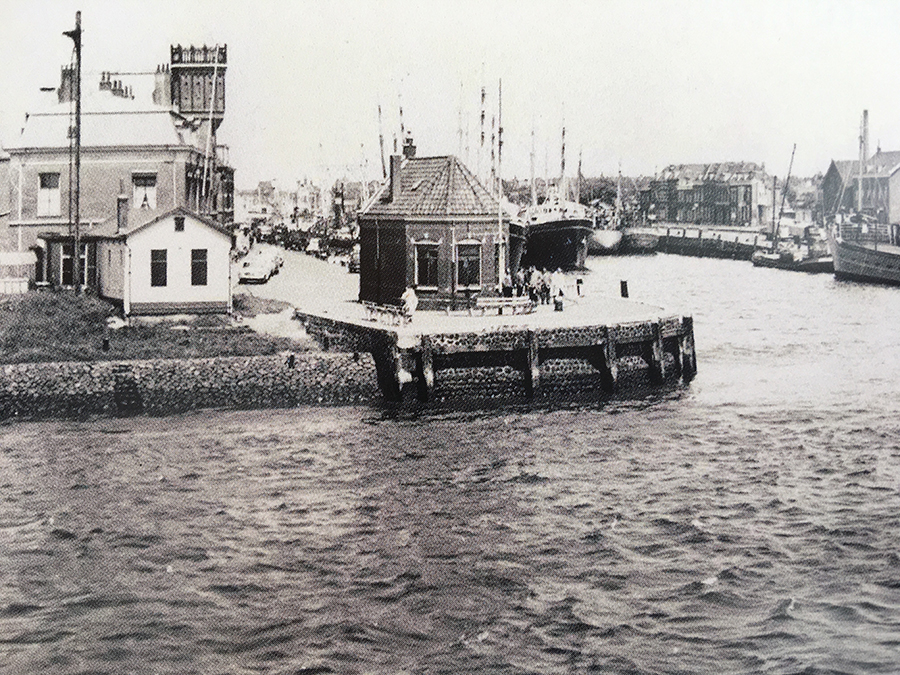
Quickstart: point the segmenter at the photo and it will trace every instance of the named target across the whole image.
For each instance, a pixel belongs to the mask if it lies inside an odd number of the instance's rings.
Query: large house
[[[158,66],[156,72],[87,74],[82,77],[79,231],[84,240],[81,255],[87,257],[87,245],[95,228],[115,215],[116,197],[124,190],[135,208],[158,213],[182,207],[225,226],[233,221],[234,170],[228,165],[227,148],[217,143],[216,132],[224,117],[227,48],[171,46],[170,63]],[[42,90],[43,104],[29,113],[20,136],[6,148],[9,155],[6,201],[9,213],[6,227],[0,235],[0,250],[35,252],[35,280],[67,284],[73,279],[52,274],[47,259],[47,238],[56,239],[74,236],[73,105],[75,74],[71,67],[62,67],[60,86],[54,90]],[[83,283],[89,283],[90,263],[81,267]]]
[[[497,294],[505,272],[515,273],[524,243],[521,228],[511,226],[508,213],[499,211],[498,201],[455,156],[415,157],[414,150],[406,156],[392,156],[388,181],[358,216],[360,251],[360,300],[378,303],[397,303],[407,287],[414,288],[422,308],[445,306],[459,297]]]
[[[643,217],[658,223],[673,223],[699,225],[733,226],[760,229],[772,220],[772,188],[770,180],[763,167],[751,162],[727,162],[723,163],[670,165],[658,173],[642,196]]]

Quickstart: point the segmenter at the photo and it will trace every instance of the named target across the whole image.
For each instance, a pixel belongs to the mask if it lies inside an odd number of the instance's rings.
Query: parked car
[[[260,257],[245,260],[239,272],[239,283],[266,283],[273,274],[273,268],[269,263]]]

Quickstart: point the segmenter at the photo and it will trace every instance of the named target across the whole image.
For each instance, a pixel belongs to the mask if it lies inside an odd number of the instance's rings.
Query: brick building
[[[771,220],[772,198],[771,180],[762,166],[749,162],[729,162],[725,163],[670,165],[661,171],[643,192],[641,202],[644,218],[661,224],[668,223],[746,227],[756,229],[764,227]]]
[[[225,225],[233,221],[234,170],[228,162],[227,147],[217,143],[216,134],[225,112],[226,47],[178,47],[170,48],[170,63],[158,66],[155,72],[117,74],[110,72],[82,76],[80,231],[89,241],[92,229],[116,214],[117,197],[124,189],[133,208],[162,213],[181,207]],[[9,216],[0,238],[0,250],[36,252],[36,280],[45,279],[46,242],[42,235],[55,238],[72,233],[74,217],[73,190],[74,70],[62,67],[60,86],[55,90],[42,90],[43,104],[29,113],[20,136],[9,145],[8,180],[1,186],[7,193]]]
[[[515,272],[522,252],[524,237],[520,226],[512,225],[506,212],[500,215],[498,201],[455,156],[421,158],[392,156],[389,180],[359,215],[360,263],[360,300],[381,303],[397,303],[405,288],[413,287],[424,308],[446,305],[455,297],[497,294],[504,270]]]
[[[823,205],[826,218],[840,212],[855,213],[860,205],[860,195],[862,210],[875,218],[881,224],[900,223],[900,151],[883,152],[879,147],[876,153],[863,163],[863,170],[860,176],[860,162],[856,160],[833,160],[829,166],[822,183]],[[862,194],[858,193],[861,179]]]

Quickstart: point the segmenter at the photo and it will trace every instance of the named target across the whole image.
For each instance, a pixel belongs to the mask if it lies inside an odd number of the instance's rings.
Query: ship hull
[[[551,270],[560,269],[565,270],[584,269],[588,250],[588,241],[592,232],[590,219],[566,219],[526,225],[526,247],[522,259],[522,266]]]
[[[886,244],[871,244],[853,243],[840,239],[831,239],[834,262],[834,272],[835,278],[895,285],[900,285],[900,247]]]
[[[773,253],[757,251],[752,255],[751,260],[754,266],[810,273],[830,273],[834,271],[834,265],[832,256],[826,256],[796,260],[792,257]]]
[[[652,232],[633,230],[625,230],[621,247],[623,253],[628,254],[651,254],[656,252],[659,246],[660,238],[658,234]]]
[[[617,252],[621,246],[623,239],[623,234],[620,230],[612,229],[597,228],[592,230],[588,243],[588,253],[592,255],[608,255]]]

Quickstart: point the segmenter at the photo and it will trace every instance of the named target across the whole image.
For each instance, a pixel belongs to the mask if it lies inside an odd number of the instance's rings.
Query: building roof
[[[737,182],[755,179],[766,175],[763,167],[753,162],[723,162],[721,163],[670,165],[657,174],[657,180],[677,180],[687,182],[694,182],[714,180],[728,182]]]
[[[82,113],[81,122],[81,147],[86,148],[126,146],[133,147],[152,146],[156,147],[191,146],[200,149],[197,134],[188,126],[182,124],[182,117],[166,108],[153,111]],[[33,114],[29,116],[20,136],[11,147],[18,149],[69,148],[69,128],[73,122],[67,112]]]
[[[81,236],[87,240],[124,238],[136,232],[172,216],[181,215],[194,219],[227,236],[231,237],[231,231],[226,227],[210,219],[180,206],[167,211],[146,209],[129,209],[127,216],[127,229],[122,232],[117,232],[117,216],[113,216],[95,226],[84,231]],[[67,232],[46,232],[39,234],[40,238],[48,240],[69,240],[73,235]]]
[[[477,179],[467,167],[454,156],[407,158],[400,168],[400,188],[395,199],[391,200],[390,180],[384,184],[364,211],[363,215],[408,216],[497,216],[499,208],[498,202]]]
[[[890,151],[886,152],[879,150],[866,161],[864,175],[868,177],[888,177],[894,174],[900,167],[900,151]],[[859,160],[833,160],[832,162],[839,174],[842,181],[854,180],[859,174]]]

